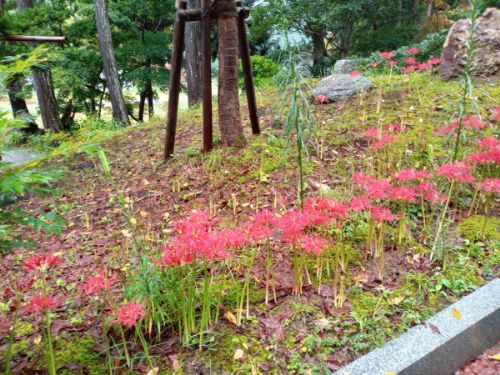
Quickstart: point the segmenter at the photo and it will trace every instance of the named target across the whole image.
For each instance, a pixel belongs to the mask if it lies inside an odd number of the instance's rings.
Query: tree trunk
[[[234,0],[216,0],[214,3],[214,8],[217,19],[219,47],[219,91],[218,95],[219,123],[222,143],[227,146],[242,146],[246,144],[243,131],[240,114],[238,84],[239,80],[238,47],[238,35],[236,5]]]
[[[63,130],[63,128],[59,116],[51,72],[50,69],[45,71],[33,71],[33,77],[36,94],[44,128],[57,133]],[[20,13],[33,6],[33,0],[17,0],[17,9]]]
[[[115,120],[124,124],[130,124],[119,78],[118,71],[111,35],[111,31],[108,17],[106,0],[94,0],[96,16],[96,22],[99,42],[108,89],[112,106],[113,116]]]
[[[8,93],[9,100],[11,105],[13,115],[16,119],[18,117],[26,119],[26,123],[27,127],[25,131],[31,134],[36,134],[41,132],[36,123],[33,119],[30,113],[25,100],[21,97],[23,82],[24,77],[20,76],[14,76],[7,82],[6,86]]]
[[[323,64],[324,59],[325,55],[325,51],[324,38],[322,34],[314,33],[311,34],[313,49],[313,66],[315,73],[319,73]]]
[[[153,117],[154,113],[154,95],[153,91],[152,82],[151,80],[148,80],[147,85],[147,93],[146,95],[148,103],[148,116],[149,118]]]
[[[190,107],[197,104],[201,101],[202,94],[201,73],[201,26],[199,22],[188,22],[186,25],[186,31],[185,44],[186,52],[187,74],[187,83],[188,103]],[[200,0],[188,0],[188,9],[202,8]]]
[[[33,74],[34,83],[41,115],[44,127],[46,129],[56,133],[64,130],[61,123],[58,113],[57,104],[52,79],[51,70],[45,71],[34,71]]]
[[[0,0],[0,16],[3,16],[4,12],[4,8],[5,4],[4,6],[5,1],[4,0]]]
[[[433,8],[433,0],[428,0],[426,15],[426,18],[430,18],[432,16]]]

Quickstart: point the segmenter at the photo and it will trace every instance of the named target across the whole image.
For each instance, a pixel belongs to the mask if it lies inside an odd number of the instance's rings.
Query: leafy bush
[[[262,56],[251,56],[253,72],[255,86],[264,86],[268,85],[272,83],[275,77],[281,70],[281,66],[273,60],[269,58]],[[240,69],[240,86],[244,88],[244,78],[242,69]]]

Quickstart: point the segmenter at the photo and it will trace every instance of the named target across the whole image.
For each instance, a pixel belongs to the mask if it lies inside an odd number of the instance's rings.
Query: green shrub
[[[251,56],[252,63],[254,80],[255,86],[263,86],[270,85],[275,77],[281,70],[281,66],[273,60],[269,58],[262,56]],[[244,70],[240,69],[240,86],[244,88],[244,80],[243,71]]]

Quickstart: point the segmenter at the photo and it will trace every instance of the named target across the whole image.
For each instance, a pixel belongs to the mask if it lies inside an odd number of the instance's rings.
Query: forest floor
[[[173,333],[151,348],[162,373],[191,374],[294,374],[327,374],[419,324],[447,305],[498,275],[500,259],[499,221],[491,219],[489,240],[476,241],[473,233],[458,232],[457,223],[468,218],[458,213],[446,232],[446,255],[431,261],[429,246],[415,241],[387,249],[384,278],[379,278],[376,260],[365,260],[362,240],[355,244],[354,260],[345,278],[346,300],[342,307],[335,306],[333,288],[326,279],[320,293],[313,286],[306,286],[302,296],[291,294],[292,274],[290,262],[278,250],[277,301],[265,306],[262,286],[265,260],[258,260],[252,272],[252,290],[249,316],[238,328],[231,319],[223,319],[214,329],[202,351],[180,346],[178,336]],[[159,249],[172,233],[173,224],[195,209],[204,209],[217,214],[223,224],[230,226],[244,221],[258,209],[267,208],[284,211],[297,205],[297,171],[294,154],[281,136],[282,123],[276,116],[276,89],[266,89],[259,93],[259,110],[263,128],[262,136],[251,136],[246,107],[241,108],[250,144],[242,149],[217,148],[208,155],[201,155],[201,114],[199,109],[185,110],[180,117],[175,157],[166,164],[162,163],[162,145],[165,129],[163,119],[98,136],[109,159],[115,183],[130,202],[139,227],[146,233],[152,248]],[[65,178],[58,183],[56,194],[42,197],[28,197],[18,205],[36,215],[50,210],[64,216],[67,224],[62,236],[50,236],[25,228],[19,228],[19,233],[37,242],[35,249],[20,249],[0,257],[0,313],[8,311],[12,303],[6,289],[14,280],[24,277],[23,260],[33,252],[57,252],[64,259],[57,272],[49,276],[49,285],[64,295],[65,304],[57,310],[52,324],[58,369],[61,374],[107,374],[99,326],[103,319],[90,298],[80,291],[86,277],[98,273],[104,266],[125,278],[130,266],[131,240],[123,213],[117,203],[117,192],[103,175],[97,160],[81,152],[67,156],[58,156],[46,162],[44,167],[65,170]],[[408,145],[419,144],[421,130],[432,131],[451,119],[460,97],[460,82],[445,82],[423,73],[409,76],[373,77],[378,89],[350,100],[321,106],[314,104],[315,128],[310,140],[314,146],[305,164],[307,196],[343,196],[346,192],[345,183],[373,157],[363,134],[375,125],[396,123],[409,125]],[[44,373],[44,363],[40,341],[40,325],[25,314],[15,327],[14,373],[31,374]],[[479,111],[488,118],[500,95],[499,86],[485,82],[477,85],[475,95]],[[442,139],[426,140],[433,146],[437,159],[445,154],[447,146],[439,146]],[[123,373],[147,372],[147,366],[140,364],[132,371]],[[0,339],[0,354],[8,344]],[[420,229],[417,224],[412,230],[417,238]],[[123,292],[118,285],[114,291],[118,295]]]

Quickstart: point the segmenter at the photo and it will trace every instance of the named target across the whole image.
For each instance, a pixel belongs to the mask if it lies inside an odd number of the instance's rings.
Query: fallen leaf
[[[227,320],[235,325],[237,325],[237,319],[235,315],[230,311],[227,311],[225,315],[225,316]]]
[[[453,308],[452,311],[453,316],[458,320],[462,320],[462,315],[460,311],[455,308]]]
[[[146,374],[149,375],[157,375],[159,373],[159,369],[160,368],[156,367],[152,369]]]
[[[244,353],[242,349],[237,349],[235,352],[234,356],[234,360],[239,360],[243,357]]]
[[[498,355],[490,356],[488,358],[489,360],[500,361],[500,354],[496,354]]]
[[[33,341],[34,344],[36,345],[40,344],[42,340],[42,336],[40,335],[36,335]]]
[[[441,333],[438,327],[432,324],[428,323],[428,325],[432,332],[437,333],[435,334],[440,334],[441,336]]]

